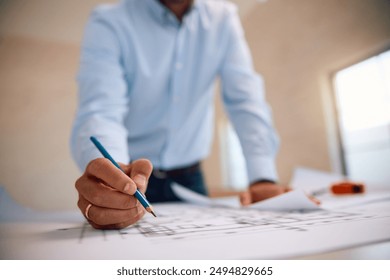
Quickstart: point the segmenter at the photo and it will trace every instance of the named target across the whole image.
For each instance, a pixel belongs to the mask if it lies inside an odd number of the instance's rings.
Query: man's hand
[[[246,206],[247,205],[273,197],[282,194],[291,190],[290,188],[279,185],[274,183],[268,182],[258,182],[260,183],[255,183],[250,186],[248,190],[240,195],[240,200],[242,205]]]
[[[241,193],[240,198],[241,204],[244,206],[270,198],[278,195],[283,194],[292,190],[292,188],[279,185],[274,183],[268,182],[261,182],[252,184],[246,192]],[[320,204],[320,201],[313,197],[309,197],[315,204]]]
[[[83,175],[76,181],[75,185],[79,195],[78,206],[83,214],[94,228],[99,229],[117,229],[124,228],[136,222],[143,217],[145,211],[142,205],[133,195],[138,188],[143,193],[145,193],[148,181],[153,168],[151,162],[145,159],[137,160],[128,165],[119,164],[125,173],[113,165],[108,159],[102,158],[98,158],[89,163]]]

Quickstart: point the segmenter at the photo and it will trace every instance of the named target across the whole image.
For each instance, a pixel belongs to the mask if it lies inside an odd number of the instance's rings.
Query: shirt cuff
[[[277,182],[278,180],[278,176],[275,161],[276,160],[272,157],[262,157],[258,158],[250,158],[246,160],[247,167],[248,179],[250,183],[261,180],[267,180]]]

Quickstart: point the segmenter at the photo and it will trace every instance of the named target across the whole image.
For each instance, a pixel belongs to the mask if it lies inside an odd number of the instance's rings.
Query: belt
[[[186,174],[198,171],[199,169],[200,171],[200,162],[196,162],[196,163],[189,166],[175,169],[168,170],[160,169],[153,169],[153,175],[157,178],[164,179],[162,178],[173,177],[177,177]]]

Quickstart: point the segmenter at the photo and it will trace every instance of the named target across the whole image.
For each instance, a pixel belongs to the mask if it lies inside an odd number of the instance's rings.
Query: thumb
[[[149,160],[145,159],[138,159],[131,163],[130,177],[136,184],[138,189],[143,193],[145,193],[147,187],[147,183],[151,174],[153,167],[152,163]]]
[[[249,191],[245,191],[245,192],[240,193],[240,199],[241,205],[246,206],[252,203],[252,199],[251,194]]]

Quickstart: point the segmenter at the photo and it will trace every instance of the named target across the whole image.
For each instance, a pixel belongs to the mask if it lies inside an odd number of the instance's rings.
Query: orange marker
[[[352,182],[344,181],[345,182],[340,182],[332,185],[331,187],[331,191],[332,193],[337,195],[344,194],[354,194],[363,193],[365,192],[365,188],[364,184]]]

